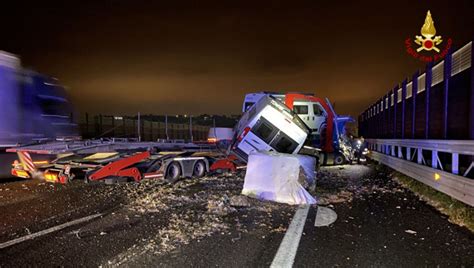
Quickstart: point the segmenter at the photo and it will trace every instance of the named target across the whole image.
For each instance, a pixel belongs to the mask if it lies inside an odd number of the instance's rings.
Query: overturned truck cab
[[[229,153],[236,156],[240,161],[247,162],[248,158],[251,153],[260,151],[275,152],[290,154],[296,154],[301,150],[310,132],[310,130],[297,114],[296,114],[283,103],[270,95],[266,95],[261,98],[248,110],[243,115],[235,127],[233,140],[229,149]]]

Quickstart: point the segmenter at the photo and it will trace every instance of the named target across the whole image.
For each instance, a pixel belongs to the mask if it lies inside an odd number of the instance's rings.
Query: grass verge
[[[437,209],[439,211],[449,217],[449,221],[458,225],[467,227],[472,232],[474,232],[474,208],[432,188],[418,181],[399,172],[393,171],[392,174],[392,178],[404,187],[409,189],[417,195],[418,197]]]

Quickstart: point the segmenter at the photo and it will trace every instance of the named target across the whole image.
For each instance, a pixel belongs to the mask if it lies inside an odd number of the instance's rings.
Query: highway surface
[[[391,180],[390,175],[371,166],[324,167],[319,175],[316,195],[322,207],[330,208],[337,213],[337,220],[329,226],[315,227],[317,206],[299,207],[247,199],[238,206],[231,200],[240,193],[244,176],[223,175],[187,180],[171,185],[158,181],[109,185],[101,184],[85,184],[81,180],[66,186],[34,181],[6,181],[0,184],[0,262],[2,267],[35,266],[149,266],[182,267],[191,266],[252,267],[292,265],[296,267],[457,267],[474,265],[474,234],[465,228],[450,223],[446,217]]]

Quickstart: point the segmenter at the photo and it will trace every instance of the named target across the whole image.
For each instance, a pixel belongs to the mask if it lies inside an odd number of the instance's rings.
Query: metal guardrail
[[[465,177],[474,166],[473,162],[464,174],[464,176],[459,175],[459,155],[474,155],[474,141],[468,140],[410,140],[388,139],[367,139],[368,146],[371,151],[370,157],[375,160],[417,180],[466,204],[474,207],[474,180]],[[451,170],[445,170],[438,154],[439,152],[443,152],[451,154]],[[424,158],[423,151],[431,151],[431,166]]]

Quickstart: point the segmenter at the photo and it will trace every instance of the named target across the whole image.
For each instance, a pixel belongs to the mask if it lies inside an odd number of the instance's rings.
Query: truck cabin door
[[[315,132],[318,134],[322,134],[320,132],[322,127],[326,120],[327,114],[322,106],[318,103],[313,103],[312,107],[313,109],[314,117],[314,121],[313,123],[315,127],[311,129]]]
[[[311,123],[310,123],[312,119],[312,113],[310,107],[307,102],[303,102],[295,101],[293,106],[293,110],[301,119],[307,126],[311,128]]]

